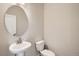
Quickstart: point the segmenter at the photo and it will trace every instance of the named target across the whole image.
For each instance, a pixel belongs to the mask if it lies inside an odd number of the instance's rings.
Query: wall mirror
[[[5,15],[5,27],[8,32],[12,35],[16,34],[16,36],[20,36],[24,34],[27,30],[28,26],[28,18],[24,10],[19,6],[14,5],[10,7],[9,7],[6,12]]]

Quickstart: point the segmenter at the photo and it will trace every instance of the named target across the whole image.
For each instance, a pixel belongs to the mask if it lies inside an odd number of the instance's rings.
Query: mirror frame
[[[3,23],[5,31],[9,33],[8,34],[13,36],[7,29],[5,24],[5,15],[8,9],[14,6],[16,6],[20,8],[24,11],[26,16],[28,20],[27,21],[28,25],[27,23],[27,28],[25,32],[21,35],[19,36],[23,36],[28,30],[29,24],[29,20],[26,9],[25,10],[24,5],[18,4],[14,5],[10,5],[9,8],[8,6],[5,12],[4,13],[4,18],[3,16],[4,22],[3,20],[4,23]]]

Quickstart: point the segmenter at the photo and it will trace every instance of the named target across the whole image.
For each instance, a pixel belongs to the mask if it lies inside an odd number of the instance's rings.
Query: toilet
[[[48,49],[44,49],[44,40],[42,40],[37,42],[36,43],[36,48],[39,53],[40,51],[41,56],[55,56],[55,53]]]

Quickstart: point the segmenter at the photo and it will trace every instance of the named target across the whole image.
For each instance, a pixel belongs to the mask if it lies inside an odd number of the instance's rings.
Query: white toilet
[[[36,47],[37,51],[39,51],[42,56],[55,56],[55,53],[47,49],[44,49],[44,40],[42,40],[37,42],[36,43]]]

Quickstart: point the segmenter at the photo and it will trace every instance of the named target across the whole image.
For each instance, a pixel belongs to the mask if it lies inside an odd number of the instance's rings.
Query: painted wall
[[[60,55],[65,56],[70,56],[75,55],[73,56],[77,55],[76,56],[78,55],[79,57],[79,4],[45,4],[44,7],[44,37],[46,38],[44,38],[47,45],[48,45],[49,49],[55,52],[57,54],[55,55],[62,56]]]
[[[24,6],[27,12],[28,17],[29,21],[29,27],[27,32],[24,32],[26,33],[22,36],[23,40],[26,40],[31,42],[32,43],[32,47],[28,49],[27,53],[29,53],[25,55],[37,55],[37,52],[35,48],[35,41],[40,40],[35,38],[38,38],[36,37],[42,38],[43,34],[43,4],[25,4]],[[11,39],[10,34],[6,32],[5,28],[4,25],[5,27],[4,20],[4,15],[8,7],[9,7],[13,4],[0,4],[0,55],[11,55],[8,48],[9,48],[9,44],[10,46],[9,42]]]
[[[25,8],[27,8],[27,15],[29,19],[29,28],[28,28],[26,33],[24,34],[23,39],[26,38],[25,40],[30,41],[32,43],[32,47],[29,49],[27,50],[31,50],[26,52],[31,53],[30,55],[37,55],[38,54],[35,47],[35,42],[42,39],[43,37],[43,17],[44,13],[43,15],[44,8],[43,10],[43,4],[27,4],[26,3]],[[28,55],[27,53],[26,55]]]

